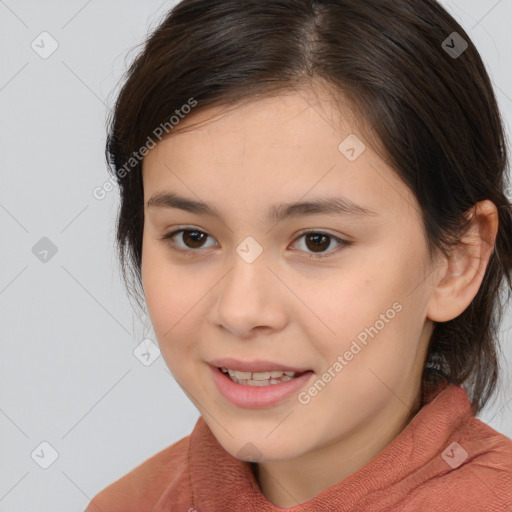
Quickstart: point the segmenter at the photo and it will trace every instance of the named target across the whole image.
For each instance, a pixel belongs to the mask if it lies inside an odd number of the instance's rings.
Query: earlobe
[[[493,251],[498,227],[498,212],[496,206],[490,200],[485,200],[476,204],[468,214],[471,221],[465,234],[458,245],[453,248],[449,257],[444,260],[444,270],[440,273],[427,309],[427,319],[438,322],[445,322],[453,319],[460,315],[470,304],[478,292],[484,277],[486,269]]]

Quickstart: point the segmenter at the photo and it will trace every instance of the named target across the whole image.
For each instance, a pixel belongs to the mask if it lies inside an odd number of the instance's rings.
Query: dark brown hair
[[[117,226],[117,244],[126,287],[141,305],[141,263],[144,214],[141,163],[136,161],[129,170],[125,164],[149,141],[158,126],[167,123],[166,133],[174,133],[168,121],[192,97],[198,103],[189,116],[214,106],[232,108],[244,101],[279,94],[317,81],[329,88],[336,103],[344,97],[368,129],[366,137],[413,193],[419,204],[431,259],[438,250],[447,255],[468,227],[464,214],[478,202],[489,198],[498,208],[500,230],[480,289],[469,307],[453,321],[435,323],[423,374],[422,397],[441,376],[449,382],[464,385],[476,415],[495,391],[498,378],[499,329],[505,302],[510,299],[512,264],[512,207],[505,193],[507,185],[507,150],[502,120],[488,74],[479,54],[462,27],[435,0],[185,0],[174,7],[148,37],[128,71],[110,118],[106,152],[111,171],[120,186],[121,201]],[[448,53],[455,43],[467,42],[468,48],[459,56]]]

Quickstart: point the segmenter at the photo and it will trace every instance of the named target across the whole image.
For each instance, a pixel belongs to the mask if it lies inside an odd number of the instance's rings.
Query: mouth
[[[312,370],[298,371],[287,369],[253,372],[237,370],[226,367],[209,364],[214,382],[217,389],[224,398],[236,407],[253,409],[273,407],[286,401],[309,385],[315,375]]]

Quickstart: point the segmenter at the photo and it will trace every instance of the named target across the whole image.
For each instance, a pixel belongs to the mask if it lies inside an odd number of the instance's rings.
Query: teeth
[[[296,376],[296,372],[290,371],[281,371],[279,370],[267,372],[244,372],[223,367],[221,369],[224,373],[228,373],[233,381],[237,383],[242,383],[246,385],[257,386],[264,386],[270,384],[276,384],[290,380]]]
[[[235,370],[235,377],[239,380],[246,380],[251,378],[251,372],[240,372],[237,370]]]
[[[271,372],[254,372],[253,371],[251,380],[255,380],[257,381],[264,380],[268,380],[272,377],[273,378],[277,378],[283,376],[279,374],[281,372],[272,372],[272,373],[276,373],[276,375],[272,375],[271,376]]]
[[[280,379],[258,380],[240,380],[235,377],[232,377],[231,380],[236,383],[251,386],[265,386],[269,385],[278,384],[292,379],[293,378],[288,376],[284,376]]]
[[[231,377],[235,377],[242,380],[267,380],[271,378],[276,379],[281,377],[284,375],[292,377],[296,376],[296,372],[290,371],[281,371],[279,370],[267,372],[254,372],[254,373],[235,370],[222,367],[222,371],[229,374]]]

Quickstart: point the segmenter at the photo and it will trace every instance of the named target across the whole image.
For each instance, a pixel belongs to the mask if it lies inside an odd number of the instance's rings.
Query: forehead
[[[211,156],[219,159],[227,150],[231,158],[241,144],[243,150],[256,148],[260,157],[262,156],[261,148],[265,148],[266,152],[282,153],[285,148],[297,148],[297,155],[299,148],[316,147],[318,155],[326,151],[336,154],[337,146],[336,142],[342,133],[354,132],[354,117],[347,103],[342,116],[328,92],[318,87],[304,89],[256,99],[246,99],[239,104],[209,108],[198,112],[194,110],[177,124],[159,147],[167,146],[170,151],[179,151],[184,148],[201,146],[212,141]],[[326,139],[326,133],[334,137],[334,141]]]
[[[219,108],[202,111],[180,121],[179,130],[161,141],[144,159],[143,170],[145,201],[156,192],[178,189],[190,196],[191,188],[200,196],[208,195],[214,203],[233,202],[235,197],[241,197],[248,204],[285,201],[296,201],[307,196],[335,192],[346,196],[360,204],[373,204],[373,209],[390,208],[404,200],[414,203],[411,193],[397,177],[395,171],[386,165],[371,148],[361,132],[351,109],[342,112],[327,95],[319,95],[317,91],[302,91],[253,101],[228,110]],[[354,161],[342,151],[344,141],[359,140],[364,149]]]

